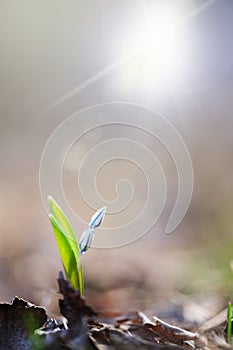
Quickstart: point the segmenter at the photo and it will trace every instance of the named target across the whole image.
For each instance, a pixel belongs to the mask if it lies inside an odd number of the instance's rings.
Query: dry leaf
[[[73,289],[68,281],[64,279],[62,272],[60,272],[58,280],[59,290],[62,295],[63,295],[63,299],[59,299],[59,305],[61,314],[68,320],[68,327],[78,326],[82,326],[84,324],[83,319],[84,317],[88,319],[96,315],[97,314],[91,306],[87,305],[85,299],[81,297],[78,290]]]
[[[15,349],[20,350],[30,350],[33,343],[33,349],[41,349],[41,338],[34,333],[36,329],[40,328],[47,320],[47,316],[45,310],[41,307],[37,307],[22,299],[15,297],[11,304],[5,303],[0,304],[0,349],[3,350]]]

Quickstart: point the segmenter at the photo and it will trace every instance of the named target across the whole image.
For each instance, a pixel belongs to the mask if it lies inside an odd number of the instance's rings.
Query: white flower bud
[[[79,241],[79,247],[80,253],[81,255],[87,251],[91,246],[94,238],[94,230],[92,229],[87,229],[84,231],[83,232]]]
[[[96,228],[96,227],[100,226],[101,223],[104,217],[106,210],[106,206],[102,208],[96,211],[96,212],[91,218],[89,224],[89,228],[92,229]]]

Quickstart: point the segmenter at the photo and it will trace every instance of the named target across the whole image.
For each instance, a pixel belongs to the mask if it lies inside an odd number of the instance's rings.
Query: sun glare
[[[182,13],[173,6],[157,6],[152,12],[141,15],[141,20],[134,28],[130,35],[128,35],[126,45],[129,58],[125,63],[122,72],[122,76],[120,79],[124,83],[124,87],[131,89],[139,86],[145,88],[149,88],[158,86],[171,84],[179,75],[185,69],[182,54],[182,36],[180,23],[182,19]]]

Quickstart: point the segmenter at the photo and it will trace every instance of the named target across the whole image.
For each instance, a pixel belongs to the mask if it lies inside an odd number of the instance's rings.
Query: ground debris
[[[31,304],[16,297],[11,304],[0,304],[0,350],[10,350],[14,349],[21,350],[160,350],[179,350],[196,349],[204,350],[233,349],[230,345],[225,342],[225,329],[226,320],[223,312],[221,319],[216,317],[200,327],[192,327],[188,330],[175,326],[156,317],[151,321],[142,311],[134,311],[122,313],[116,312],[96,312],[80,295],[78,291],[73,289],[62,273],[59,273],[58,281],[59,291],[63,297],[59,300],[60,312],[65,317],[61,320],[48,319],[44,309]]]
[[[15,297],[11,304],[5,303],[0,304],[0,350],[6,350],[15,349],[20,350],[41,349],[41,338],[34,333],[36,329],[40,328],[47,320],[47,316],[44,308],[36,306],[20,298]]]
[[[90,338],[93,342],[98,350],[132,350],[136,349],[145,350],[156,350],[160,349],[173,350],[184,349],[183,347],[179,347],[175,345],[167,345],[161,344],[154,342],[147,341],[142,338],[132,336],[131,334],[116,328],[111,328],[104,327],[106,328],[95,330],[93,328],[90,334]]]
[[[87,319],[97,315],[97,314],[91,306],[86,304],[85,299],[81,297],[79,291],[72,288],[69,282],[65,280],[64,276],[61,271],[58,278],[59,292],[63,295],[63,299],[59,299],[59,305],[61,314],[68,320],[68,326],[71,327],[75,326],[77,329],[77,325],[81,327],[84,325],[83,318]]]
[[[78,291],[75,291],[65,279],[61,272],[58,279],[59,289],[64,298],[59,300],[61,314],[68,320],[68,328],[65,330],[61,330],[55,334],[63,344],[62,350],[66,345],[69,349],[76,350],[94,350],[128,350],[139,349],[143,350],[164,349],[168,350],[177,349],[202,349],[206,350],[225,349],[229,348],[224,339],[224,329],[217,335],[213,329],[211,335],[202,328],[196,327],[194,332],[175,326],[163,321],[157,317],[153,317],[153,321],[140,311],[135,311],[122,313],[116,312],[95,312],[91,306],[87,305],[85,299],[81,298]],[[48,347],[46,350],[51,350],[56,349]]]

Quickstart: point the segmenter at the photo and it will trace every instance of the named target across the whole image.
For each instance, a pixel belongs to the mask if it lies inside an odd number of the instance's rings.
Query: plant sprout
[[[232,307],[231,302],[228,303],[227,312],[227,323],[226,336],[226,340],[228,344],[231,344],[232,332]]]
[[[106,207],[99,209],[91,218],[88,229],[84,231],[78,244],[71,226],[67,218],[60,207],[52,197],[53,196],[48,196],[49,210],[49,217],[54,233],[58,249],[60,256],[64,269],[66,277],[69,281],[74,289],[78,289],[82,297],[84,293],[84,284],[83,279],[82,266],[80,262],[82,254],[88,250],[91,246],[93,241],[94,235],[94,228],[98,227],[101,223],[104,217],[106,211]]]

